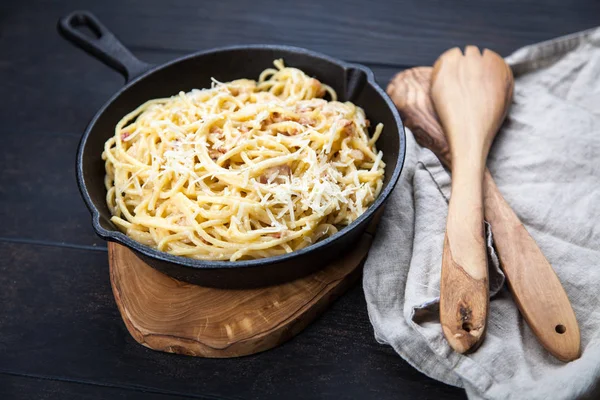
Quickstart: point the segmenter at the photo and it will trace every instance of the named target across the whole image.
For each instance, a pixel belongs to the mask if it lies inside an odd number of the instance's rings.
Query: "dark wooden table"
[[[431,380],[408,365],[388,347],[375,343],[360,284],[343,297],[321,318],[293,340],[270,352],[238,359],[214,360],[164,354],[141,347],[129,336],[115,306],[109,284],[106,244],[92,233],[89,216],[75,186],[74,159],[79,137],[94,112],[124,83],[121,77],[60,38],[55,29],[57,18],[75,9],[91,9],[138,57],[151,62],[161,62],[199,49],[243,43],[281,43],[304,47],[370,66],[383,86],[395,72],[410,66],[431,64],[440,53],[451,46],[471,43],[492,48],[504,55],[521,46],[600,25],[600,3],[595,0],[560,0],[410,1],[406,0],[366,1],[303,0],[286,5],[282,0],[226,1],[59,1],[4,1],[0,6],[0,304],[0,398],[34,399],[166,398],[173,397],[223,398],[302,398],[453,399],[464,398],[463,391]]]

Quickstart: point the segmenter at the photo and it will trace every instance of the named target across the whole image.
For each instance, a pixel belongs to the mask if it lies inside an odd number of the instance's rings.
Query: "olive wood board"
[[[297,280],[269,287],[250,289],[222,289],[203,287],[179,281],[161,273],[141,261],[132,251],[121,245],[112,242],[108,244],[111,285],[117,305],[128,331],[137,342],[152,349],[172,353],[211,358],[225,358],[249,355],[270,349],[292,338],[323,312],[337,298],[356,282],[360,275],[362,265],[370,247],[376,226],[373,222],[353,248],[339,260],[312,274]]]

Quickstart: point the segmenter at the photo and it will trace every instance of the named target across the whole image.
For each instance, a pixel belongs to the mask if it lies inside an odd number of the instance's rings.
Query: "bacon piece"
[[[288,231],[286,230],[285,230],[281,232],[274,232],[269,235],[275,238],[279,238],[286,237],[288,235]]]
[[[214,161],[218,159],[221,155],[226,153],[226,149],[222,148],[223,147],[219,147],[217,148],[212,148],[208,151],[210,158]]]
[[[310,80],[310,84],[314,91],[317,97],[323,97],[325,94],[325,90],[322,86],[321,82],[318,80],[314,78],[311,78]]]
[[[286,130],[279,131],[279,133],[280,133],[286,136],[293,136],[298,134],[300,132],[295,128],[289,128]]]
[[[351,136],[355,134],[355,129],[354,125],[352,121],[346,119],[342,119],[340,122],[342,123],[342,134],[346,136]]]
[[[127,138],[131,135],[131,132],[127,131],[121,133],[121,140],[125,140]]]
[[[290,166],[286,164],[283,164],[266,169],[262,175],[258,179],[260,183],[264,184],[275,181],[280,183],[283,182],[283,177],[286,176],[291,177],[292,172]]]
[[[298,119],[297,117],[288,115],[282,115],[281,113],[277,112],[273,112],[270,116],[263,120],[261,125],[261,129],[263,129],[267,126],[274,123],[290,121],[295,121],[295,123]]]
[[[301,118],[300,116],[299,122],[300,124],[305,125],[313,126],[317,123],[316,122],[313,118],[302,116]]]
[[[321,82],[318,80],[314,78],[311,78],[310,81],[310,85],[317,93],[321,88]]]
[[[275,113],[273,114],[278,114],[277,118],[275,118],[274,122],[297,121],[299,119],[295,116],[291,115],[280,115],[279,113]]]

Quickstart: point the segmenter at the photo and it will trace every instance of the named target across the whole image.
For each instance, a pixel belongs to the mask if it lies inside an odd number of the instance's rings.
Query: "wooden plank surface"
[[[123,79],[58,36],[55,27],[58,18],[76,9],[89,9],[142,59],[157,63],[195,51],[225,45],[252,43],[279,43],[305,47],[350,61],[361,62],[373,68],[382,84],[386,84],[393,72],[408,66],[431,64],[441,52],[452,46],[470,43],[492,48],[504,55],[521,46],[600,24],[600,2],[585,0],[570,2],[555,0],[452,2],[439,0],[431,2],[385,1],[370,2],[368,8],[359,0],[345,1],[343,7],[337,6],[335,1],[310,0],[287,7],[274,0],[247,2],[236,0],[199,3],[193,0],[163,3],[154,1],[142,3],[113,0],[99,2],[89,0],[76,2],[72,0],[46,1],[34,0],[5,5],[2,14],[2,40],[0,44],[0,72],[12,78],[0,81],[0,92],[10,94],[12,107],[0,109],[0,120],[22,132],[43,131],[80,132],[94,113],[122,84]],[[54,94],[51,102],[48,94]]]
[[[163,393],[139,390],[138,388],[124,388],[85,382],[77,382],[66,379],[58,379],[51,377],[43,377],[8,374],[0,372],[0,398],[5,399],[15,399],[19,398],[28,399],[59,400],[75,399],[80,400],[132,400],[136,399],[151,400],[164,400],[176,398],[187,398],[187,395],[181,396],[171,393]]]
[[[9,7],[5,32],[8,38],[16,31],[30,35],[43,32],[43,28],[52,27],[58,17],[75,9],[89,9],[132,48],[157,48],[187,52],[236,43],[281,43],[312,48],[344,59],[362,62],[402,65],[431,64],[439,53],[450,47],[466,43],[493,48],[503,56],[521,46],[597,25],[600,17],[600,3],[588,0],[544,0],[430,1],[377,1],[347,0],[342,3],[334,0],[307,0],[300,2],[223,0],[212,2],[185,0],[166,3],[155,1],[141,3],[134,1],[106,0],[99,2],[91,0],[71,1],[36,0],[16,3]],[[17,30],[14,21],[26,21],[28,26],[20,24]]]
[[[80,197],[75,178],[75,155],[80,134],[33,133],[25,134],[15,131],[1,132],[3,141],[2,150],[4,154],[0,159],[0,223],[0,239],[35,241],[106,248],[105,242],[95,235],[91,226],[91,216]]]
[[[226,45],[250,43],[280,43],[304,47],[370,66],[383,86],[398,69],[430,63],[447,47],[469,43],[490,47],[504,55],[521,46],[600,24],[600,3],[594,0],[527,0],[443,1],[419,2],[410,0],[369,2],[350,0],[341,5],[331,0],[310,0],[285,4],[274,0],[197,2],[192,0],[171,1],[32,1],[0,2],[0,134],[3,140],[0,152],[0,302],[0,398],[165,398],[174,396],[208,398],[385,398],[464,399],[464,392],[429,379],[409,366],[391,348],[375,343],[361,287],[354,288],[302,334],[281,347],[259,355],[230,360],[208,360],[163,354],[138,346],[128,334],[115,307],[109,284],[106,245],[92,233],[89,214],[79,196],[74,175],[75,150],[81,133],[98,108],[124,83],[120,76],[60,38],[56,32],[56,19],[74,9],[90,9],[140,58],[156,64],[197,50]]]
[[[137,344],[126,331],[113,300],[106,265],[106,254],[81,250],[0,242],[0,253],[4,258],[0,271],[0,305],[0,327],[2,333],[0,371],[76,381],[170,393],[223,396],[230,398],[314,398],[318,396],[368,398],[398,398],[398,393],[417,393],[424,391],[424,398],[435,398],[434,394],[453,396],[461,395],[459,390],[430,380],[410,367],[390,349],[375,342],[366,311],[364,296],[360,287],[356,287],[334,304],[331,310],[291,341],[268,352],[236,359],[205,359],[167,354],[150,350]]]

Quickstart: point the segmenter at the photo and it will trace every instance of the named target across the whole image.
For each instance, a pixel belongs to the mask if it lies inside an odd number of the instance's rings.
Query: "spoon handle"
[[[570,361],[578,358],[580,354],[580,334],[576,318],[566,293],[552,267],[510,206],[502,196],[489,171],[485,169],[483,183],[484,207],[485,219],[490,223],[496,248],[501,264],[514,298],[522,314],[542,345],[557,358],[564,361]],[[432,67],[418,67],[404,71],[396,76],[388,87],[388,92],[399,109],[405,123],[414,134],[418,143],[434,152],[443,164],[449,167],[451,162],[447,141],[429,96]],[[564,327],[564,333],[557,333],[563,330],[559,325]]]
[[[486,218],[491,225],[497,252],[509,286],[521,313],[540,342],[549,352],[562,361],[572,361],[580,357],[580,332],[576,317],[568,297],[555,272],[529,233],[501,194],[488,169],[484,176],[484,205]]]
[[[483,340],[486,329],[489,303],[488,270],[482,207],[482,181],[481,172],[468,174],[464,169],[460,172],[453,168],[452,193],[449,206],[442,262],[440,293],[440,320],[443,332],[450,346],[459,353],[465,353],[476,349]]]

